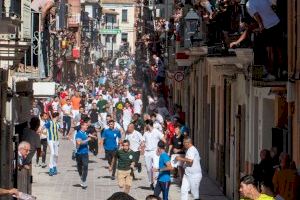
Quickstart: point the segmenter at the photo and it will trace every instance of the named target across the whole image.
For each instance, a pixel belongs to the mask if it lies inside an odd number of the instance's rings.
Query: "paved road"
[[[72,144],[69,140],[61,140],[60,143],[58,169],[58,175],[51,177],[48,174],[48,168],[33,167],[33,195],[37,197],[38,200],[105,200],[115,192],[120,191],[116,180],[111,180],[109,174],[107,167],[107,161],[101,160],[105,156],[102,154],[97,157],[90,155],[90,159],[88,175],[88,187],[85,191],[79,186],[80,182],[80,179],[76,169],[76,161],[71,160]],[[142,156],[143,169],[141,173],[136,175],[139,180],[133,182],[133,186],[129,194],[138,200],[143,200],[148,195],[153,193],[148,187],[146,172]],[[226,199],[214,184],[210,180],[210,179],[204,176],[201,185],[200,191],[202,200],[226,200]],[[176,184],[172,184],[170,190],[169,200],[180,200],[180,189]],[[49,160],[49,152],[47,155],[47,160]]]

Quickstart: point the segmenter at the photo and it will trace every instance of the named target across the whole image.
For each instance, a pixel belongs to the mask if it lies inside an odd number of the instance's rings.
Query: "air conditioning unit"
[[[161,9],[158,8],[154,11],[156,12],[155,15],[157,17],[161,17],[162,16],[161,13]]]
[[[8,33],[10,34],[0,34],[0,40],[15,40],[16,38],[16,34]]]

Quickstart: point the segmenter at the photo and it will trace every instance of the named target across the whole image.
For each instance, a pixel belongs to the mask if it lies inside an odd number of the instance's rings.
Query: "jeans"
[[[154,191],[154,195],[158,197],[159,197],[159,196],[162,191],[163,196],[163,200],[168,200],[168,195],[170,186],[170,182],[164,182],[158,181],[155,187]]]
[[[88,165],[89,159],[88,154],[78,154],[76,155],[77,169],[82,182],[86,182],[86,180],[88,172]]]
[[[42,158],[42,163],[45,163],[46,161],[46,156],[48,143],[47,142],[47,138],[43,139],[41,139],[41,144],[42,150],[41,154]],[[39,163],[39,158],[41,157],[37,156],[36,157],[36,163]]]
[[[110,164],[111,166],[114,157],[116,156],[116,150],[105,150],[105,157],[107,158],[109,166]],[[112,174],[113,178],[115,176],[116,168],[116,159],[115,157],[113,165]]]
[[[71,117],[69,116],[63,116],[63,136],[65,136],[69,134],[71,126]],[[67,125],[67,129],[66,127]]]

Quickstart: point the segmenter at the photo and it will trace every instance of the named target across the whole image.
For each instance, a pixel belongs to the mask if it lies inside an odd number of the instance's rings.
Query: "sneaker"
[[[54,171],[53,168],[50,168],[49,171],[49,176],[53,176],[54,175]]]
[[[137,163],[137,167],[138,173],[141,173],[142,169],[141,163]]]
[[[55,166],[53,169],[53,174],[56,175],[57,175],[57,168]]]
[[[46,163],[42,163],[41,167],[44,168],[48,167],[47,166]]]
[[[115,180],[115,176],[111,176],[111,180]]]
[[[79,185],[83,188],[81,189],[86,189],[88,187],[86,182],[83,182]]]
[[[36,167],[40,167],[42,165],[40,163],[36,163],[35,166]]]

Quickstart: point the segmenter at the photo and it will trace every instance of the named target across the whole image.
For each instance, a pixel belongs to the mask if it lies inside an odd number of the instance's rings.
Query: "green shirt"
[[[120,170],[129,170],[131,169],[130,165],[131,165],[133,161],[134,163],[134,152],[132,150],[128,150],[126,153],[123,149],[117,151],[116,156],[118,158],[118,162],[117,169]]]
[[[98,109],[99,113],[103,113],[107,111],[106,110],[107,101],[103,99],[101,100],[99,100],[97,104]]]

